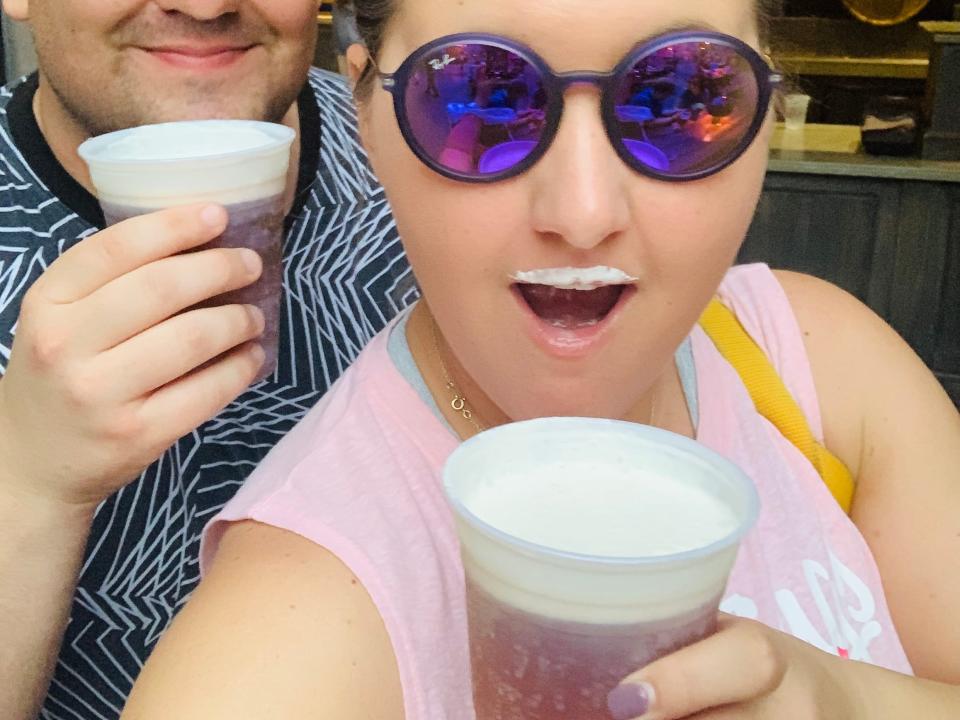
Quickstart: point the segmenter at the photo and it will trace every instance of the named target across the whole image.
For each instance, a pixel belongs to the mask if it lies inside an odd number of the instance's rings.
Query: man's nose
[[[559,236],[569,244],[580,249],[588,250],[625,231],[630,223],[629,187],[631,172],[616,153],[607,136],[601,119],[596,90],[585,87],[576,87],[567,92],[561,125],[547,153],[531,170],[531,180],[534,184],[532,218],[535,230],[542,234]]]
[[[158,7],[166,12],[178,12],[197,20],[204,21],[214,20],[226,14],[238,11],[242,0],[155,0]]]

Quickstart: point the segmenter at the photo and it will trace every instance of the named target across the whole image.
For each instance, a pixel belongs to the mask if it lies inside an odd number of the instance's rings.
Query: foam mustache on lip
[[[542,285],[550,286],[554,288],[570,290],[592,290],[604,286],[623,285],[636,282],[639,278],[630,275],[619,269],[606,266],[597,266],[589,268],[555,268],[516,272],[510,278],[519,284]]]

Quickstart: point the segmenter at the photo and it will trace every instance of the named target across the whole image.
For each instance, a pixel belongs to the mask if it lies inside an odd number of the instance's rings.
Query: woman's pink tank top
[[[208,567],[226,523],[250,518],[297,533],[334,553],[358,576],[382,614],[398,661],[407,720],[470,720],[472,715],[463,574],[453,522],[440,485],[441,467],[458,442],[398,371],[387,351],[388,328],[367,347],[358,360],[312,411],[263,461],[229,505],[206,527],[201,564]],[[828,652],[909,673],[911,669],[888,611],[876,563],[860,532],[837,505],[810,463],[765,419],[758,415],[738,376],[699,328],[692,333],[700,417],[697,440],[739,464],[756,483],[762,507],[758,523],[743,543],[722,606],[723,611],[758,620],[796,636]],[[818,403],[799,328],[782,288],[765,265],[732,268],[719,293],[766,352],[805,413],[815,434],[822,437]]]

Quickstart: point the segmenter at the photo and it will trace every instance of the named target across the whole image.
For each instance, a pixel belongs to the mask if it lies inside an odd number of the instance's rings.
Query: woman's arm
[[[960,415],[938,382],[907,344],[886,324],[856,299],[828,283],[793,273],[778,273],[797,315],[810,356],[824,421],[826,444],[850,465],[858,480],[852,516],[873,551],[883,579],[886,596],[903,644],[918,676],[960,685],[960,558]]]
[[[126,720],[226,720],[332,718],[339,720],[402,720],[404,713],[398,670],[389,637],[374,603],[356,577],[331,553],[298,535],[257,523],[243,522],[227,528],[209,573],[152,654],[136,684],[122,717]]]

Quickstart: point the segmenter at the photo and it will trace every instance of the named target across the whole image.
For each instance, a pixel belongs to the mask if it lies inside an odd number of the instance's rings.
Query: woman
[[[339,71],[343,74],[348,74],[348,56],[351,46],[361,42],[356,23],[355,9],[351,0],[340,0],[332,4],[332,24],[335,48]]]
[[[759,266],[730,270],[761,190],[766,161],[770,95],[778,79],[759,56],[758,11],[750,1],[605,0],[516,3],[512,0],[369,0],[356,3],[361,29],[382,76],[368,67],[357,88],[363,137],[391,201],[425,300],[378,339],[305,421],[280,444],[206,534],[204,580],[144,670],[124,717],[452,719],[472,717],[462,572],[449,511],[440,492],[438,470],[458,441],[492,425],[546,415],[586,415],[630,419],[694,437],[741,464],[757,484],[764,506],[757,529],[744,541],[723,608],[759,622],[725,616],[718,634],[645,667],[610,694],[610,715],[617,718],[930,718],[960,715],[960,626],[952,621],[959,606],[960,418],[929,372],[894,333],[853,298],[820,281]],[[811,465],[756,412],[740,380],[694,323],[718,292],[762,345],[827,446],[850,466],[858,484],[851,522],[833,501]],[[548,110],[538,141],[480,132],[456,168],[441,161],[451,123],[426,78],[469,56],[476,63],[505,49],[520,60]],[[707,49],[722,62],[732,109],[710,122],[710,136],[675,126],[645,139],[625,137],[620,121],[635,72]],[[478,117],[488,125],[502,118],[480,107]]]

